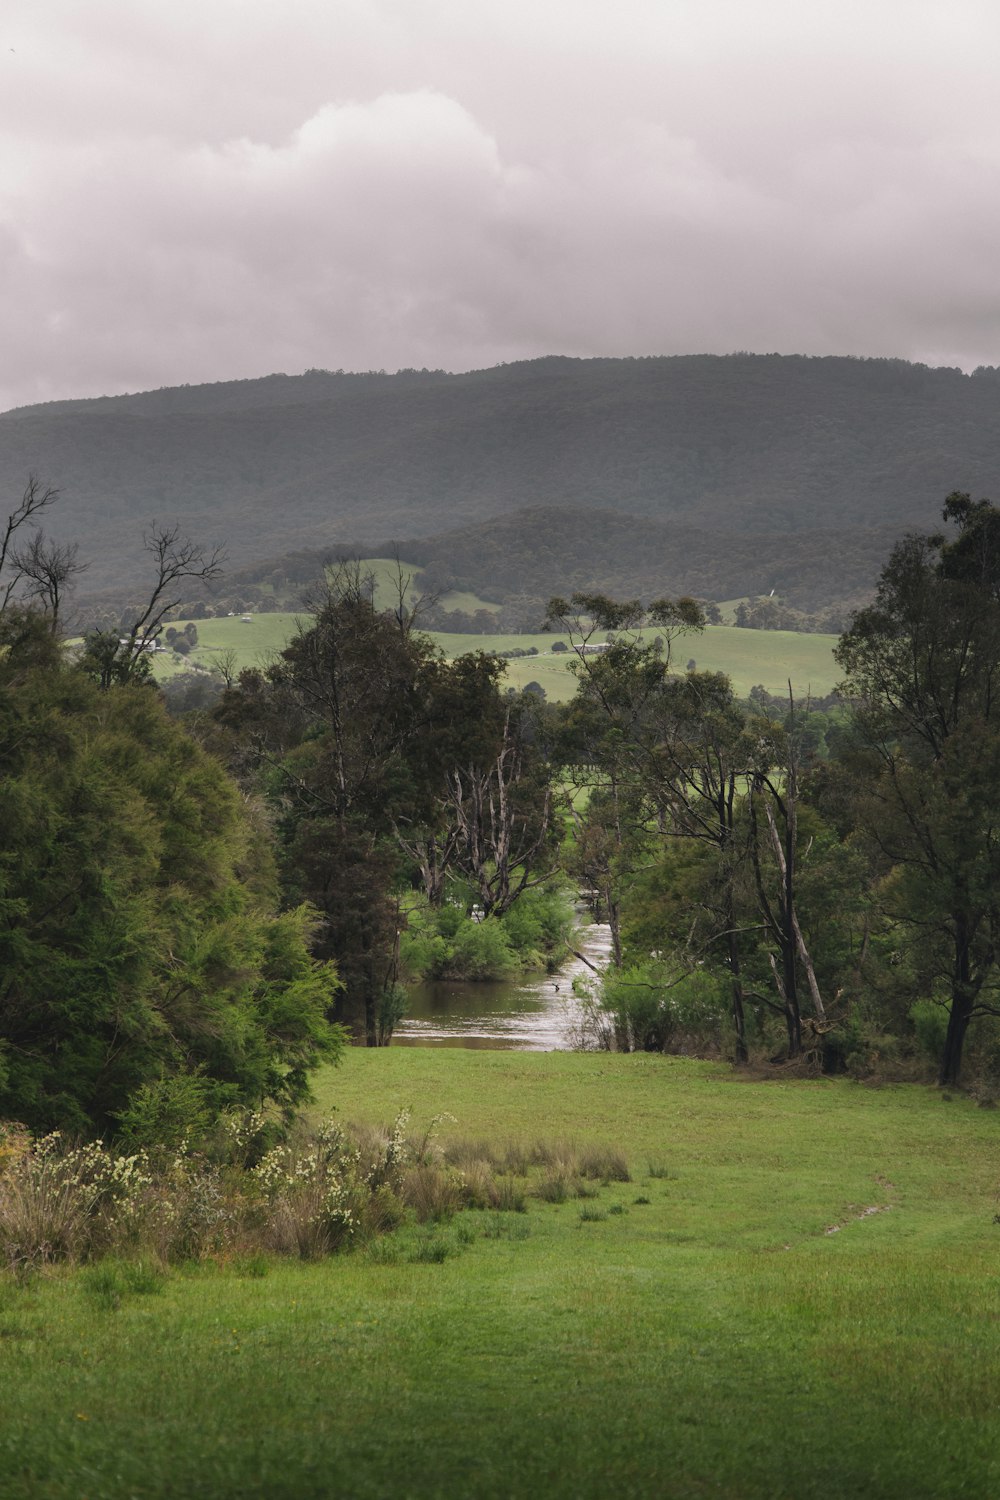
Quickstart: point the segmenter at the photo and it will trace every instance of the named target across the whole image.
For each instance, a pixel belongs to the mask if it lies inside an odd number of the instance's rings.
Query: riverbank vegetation
[[[525,970],[554,971],[566,955],[575,920],[573,905],[563,884],[554,882],[526,891],[497,921],[484,922],[481,909],[456,884],[438,907],[413,906],[406,915],[406,927],[401,936],[401,969],[408,979],[501,979]]]

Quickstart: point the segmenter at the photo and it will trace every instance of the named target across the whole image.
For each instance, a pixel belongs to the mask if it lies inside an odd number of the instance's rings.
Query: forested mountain
[[[792,532],[719,531],[597,509],[532,507],[486,522],[454,528],[431,538],[410,539],[399,544],[400,555],[423,569],[420,581],[425,590],[458,588],[501,602],[516,592],[545,598],[594,588],[616,597],[653,598],[684,593],[711,600],[774,593],[801,610],[852,609],[866,600],[895,537],[892,527]]]
[[[740,354],[638,359],[540,359],[459,375],[431,372],[348,374],[324,371],[23,408],[0,415],[0,483],[8,496],[19,494],[29,469],[65,492],[54,526],[59,536],[84,538],[95,588],[116,581],[138,561],[142,528],[153,518],[175,521],[207,543],[225,539],[234,564],[351,539],[421,538],[530,507],[599,510],[697,529],[686,541],[693,563],[708,552],[758,559],[764,536],[926,526],[936,521],[944,495],[957,488],[987,495],[1000,490],[1000,373],[990,368],[971,375],[898,361]],[[749,592],[771,581],[743,579],[738,566],[724,589],[693,576],[684,585],[696,592]],[[845,548],[818,538],[814,555],[826,554],[827,574],[839,579]]]

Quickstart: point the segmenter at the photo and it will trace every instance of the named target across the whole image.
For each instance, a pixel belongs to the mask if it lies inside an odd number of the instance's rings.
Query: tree
[[[148,598],[134,610],[125,634],[109,630],[91,632],[85,639],[83,666],[102,688],[148,678],[151,672],[149,653],[162,628],[165,617],[182,602],[180,584],[188,578],[208,582],[220,577],[225,551],[220,547],[208,549],[184,536],[178,526],[154,525],[144,539],[144,545],[154,562],[154,575]]]
[[[244,673],[223,697],[218,714],[231,731],[245,784],[264,788],[274,809],[285,892],[289,901],[309,900],[324,914],[315,952],[337,960],[344,986],[337,1000],[337,1015],[357,1025],[370,1046],[388,1034],[385,1019],[397,993],[400,911],[396,892],[401,858],[394,827],[403,807],[420,821],[430,805],[415,761],[407,756],[420,743],[426,754],[427,676],[435,672],[433,645],[413,628],[412,609],[378,610],[374,601],[373,580],[356,565],[343,564],[330,575],[314,601],[314,614],[265,673]]]
[[[51,486],[43,486],[35,475],[30,475],[19,503],[8,515],[0,537],[0,614],[18,598],[40,605],[47,617],[52,635],[58,632],[60,611],[66,594],[74,579],[87,566],[78,562],[76,544],[59,544],[47,538],[38,527],[37,516],[58,499],[59,491]]]
[[[858,613],[836,652],[854,705],[857,736],[854,767],[862,820],[893,879],[883,886],[894,920],[918,934],[948,991],[948,1025],[938,1073],[941,1084],[957,1084],[968,1027],[976,1016],[1000,1013],[993,995],[1000,923],[1000,514],[989,501],[972,502],[967,494],[955,493],[945,502],[943,519],[957,528],[951,536],[910,536],[897,545],[882,573],[873,605]]]
[[[728,680],[720,675],[689,671],[685,677],[669,672],[673,640],[702,625],[701,612],[692,600],[658,601],[646,616],[667,633],[646,644],[635,632],[644,615],[636,601],[618,605],[600,596],[577,595],[572,599],[575,615],[558,599],[549,609],[566,630],[579,659],[575,746],[566,753],[587,756],[601,783],[581,825],[581,849],[590,875],[602,893],[611,924],[615,962],[622,963],[620,878],[642,860],[635,832],[645,824],[649,834],[681,836],[714,846],[717,856],[720,924],[711,936],[724,942],[729,972],[737,1062],[747,1062],[748,1052],[735,891],[738,861],[737,792],[746,775],[749,748]],[[591,650],[591,638],[597,629],[614,630],[614,643],[599,656]]]
[[[78,562],[78,544],[58,544],[38,530],[26,545],[15,548],[13,556],[21,578],[23,594],[28,600],[40,605],[48,620],[51,633],[57,635],[60,629],[62,608],[66,595],[78,574],[86,570],[87,564]]]
[[[826,1012],[798,914],[798,826],[801,766],[795,721],[797,711],[789,682],[789,715],[784,729],[768,720],[753,720],[748,727],[757,747],[747,763],[748,801],[751,834],[749,845],[759,908],[766,933],[779,949],[780,969],[772,954],[770,962],[786,1026],[789,1059],[798,1056],[802,1050],[802,1027],[798,975],[800,964],[805,970],[818,1024],[826,1023]],[[762,811],[766,825],[766,835],[758,822]],[[769,855],[770,871],[765,868],[765,855]]]
[[[497,753],[487,760],[453,767],[448,773],[446,806],[455,831],[452,847],[452,864],[473,889],[485,918],[504,916],[523,893],[550,878],[554,870],[554,834],[551,785],[546,758],[539,751],[537,715],[539,702],[528,691],[506,705]]]
[[[401,581],[395,608],[379,610],[370,579],[355,565],[343,564],[328,578],[312,616],[266,673],[243,673],[218,710],[232,732],[247,784],[265,788],[276,816],[286,894],[290,900],[308,899],[325,914],[317,952],[335,958],[344,983],[337,1014],[356,1026],[370,1046],[387,1037],[398,992],[400,931],[405,925],[400,893],[420,884],[430,905],[441,906],[450,875],[465,878],[487,913],[499,916],[551,869],[552,824],[546,765],[537,730],[545,706],[532,696],[507,701],[497,689],[503,663],[480,652],[448,664],[414,625],[421,615]],[[248,741],[257,753],[247,760]]]
[[[819,1021],[824,1020],[823,1003],[795,904],[799,759],[796,734],[785,732],[769,721],[752,720],[735,701],[728,677],[689,668],[684,675],[670,670],[673,642],[703,622],[694,600],[660,601],[644,613],[636,601],[616,604],[599,596],[578,595],[573,598],[574,616],[563,601],[553,601],[552,614],[568,631],[578,658],[579,689],[568,719],[571,728],[564,755],[592,768],[596,789],[580,822],[579,854],[608,911],[616,963],[622,964],[621,921],[622,888],[647,859],[651,843],[664,837],[693,840],[714,852],[714,877],[703,883],[689,926],[690,961],[702,965],[721,950],[729,980],[736,1061],[747,1062],[746,992],[741,947],[748,926],[756,933],[763,927],[777,945],[782,967],[773,966],[780,1005],[757,992],[753,999],[780,1012],[786,1020],[789,1057],[802,1050],[797,975],[804,967]],[[752,869],[760,916],[747,921],[742,914],[741,889],[744,867]],[[663,628],[665,635],[650,643],[636,631],[646,619]],[[611,644],[598,652],[591,643],[596,630],[605,630]]]
[[[413,864],[430,907],[441,907],[463,832],[456,811],[452,771],[461,766],[472,777],[495,762],[500,753],[509,706],[502,701],[499,685],[504,664],[491,654],[470,652],[449,663],[433,656],[422,664],[419,682],[419,711],[406,752],[407,793],[394,801],[391,812],[395,842]]]
[[[273,870],[237,790],[218,765],[171,721],[154,693],[104,692],[76,668],[64,664],[41,616],[5,613],[0,654],[0,1065],[0,1113],[42,1130],[57,1127],[84,1134],[108,1129],[138,1089],[161,1078],[193,1075],[204,1080],[215,1108],[231,1103],[293,1107],[307,1096],[309,1071],[338,1050],[341,1039],[325,1018],[337,984],[335,970],[309,956],[317,917],[307,906],[278,916]]]

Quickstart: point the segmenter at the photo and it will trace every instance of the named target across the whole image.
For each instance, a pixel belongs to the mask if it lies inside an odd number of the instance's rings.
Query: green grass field
[[[129,1294],[114,1308],[87,1269],[0,1286],[0,1490],[7,1500],[148,1497],[724,1497],[728,1500],[837,1500],[846,1495],[936,1500],[1000,1494],[1000,1225],[996,1224],[1000,1115],[917,1086],[869,1089],[846,1081],[739,1082],[723,1067],[660,1057],[389,1049],[350,1052],[342,1068],[321,1078],[321,1102],[347,1119],[386,1120],[408,1105],[419,1132],[442,1110],[441,1138],[566,1139],[623,1146],[634,1180],[602,1186],[594,1199],[547,1203],[531,1198],[526,1214],[466,1212],[440,1227],[408,1227],[371,1248],[318,1264],[235,1262],[170,1273],[157,1294]]]
[[[674,660],[681,669],[692,657],[701,669],[727,672],[738,695],[744,696],[759,682],[770,692],[783,693],[790,677],[797,696],[829,694],[839,676],[832,654],[836,637],[744,630],[725,626],[709,627],[702,634],[685,638],[676,644]],[[183,659],[162,655],[155,659],[156,676],[164,679],[195,664],[209,669],[220,652],[233,650],[239,667],[263,664],[279,652],[303,617],[284,614],[258,614],[247,624],[238,617],[197,621],[199,646]],[[446,656],[451,657],[475,650],[539,649],[539,656],[511,660],[507,665],[506,682],[518,688],[533,680],[541,683],[551,701],[564,701],[572,696],[575,684],[568,665],[575,660],[571,653],[552,655],[551,648],[558,635],[476,635],[436,633],[432,636]]]
[[[831,655],[837,637],[778,632],[740,630],[730,626],[709,626],[702,634],[680,639],[675,646],[675,662],[681,669],[693,657],[700,669],[727,672],[738,696],[745,696],[756,683],[773,693],[784,693],[790,678],[797,696],[824,696],[832,690],[840,675]],[[210,669],[222,652],[234,651],[237,669],[264,664],[280,651],[305,615],[254,614],[249,624],[238,617],[197,621],[199,644],[186,658],[158,655],[153,667],[160,680],[197,666]],[[476,650],[500,651],[537,646],[539,657],[515,659],[507,663],[506,683],[521,688],[533,681],[540,683],[550,701],[567,701],[574,693],[574,682],[568,666],[576,659],[570,654],[551,654],[558,632],[529,635],[505,634],[479,635],[432,633],[433,638],[448,658]],[[398,567],[394,558],[363,559],[360,566],[374,575],[376,605],[389,609],[398,599]],[[447,607],[473,612],[479,608],[499,609],[471,593],[451,592],[440,601]],[[414,565],[402,563],[404,578],[418,571]]]

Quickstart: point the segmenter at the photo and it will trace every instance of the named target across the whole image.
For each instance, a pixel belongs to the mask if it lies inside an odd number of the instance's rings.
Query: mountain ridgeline
[[[90,561],[87,588],[102,589],[141,571],[142,531],[154,520],[173,522],[208,544],[224,540],[233,566],[361,539],[372,548],[397,538],[402,555],[481,585],[485,570],[503,589],[542,594],[571,585],[647,594],[685,591],[716,599],[776,590],[802,610],[858,601],[870,587],[892,539],[907,529],[935,527],[944,496],[955,488],[988,495],[1000,492],[1000,370],[935,369],[898,360],[739,355],[628,359],[543,358],[460,375],[423,371],[357,374],[322,371],[21,408],[0,415],[0,485],[14,498],[31,470],[64,491],[52,528],[59,538],[80,539]]]

